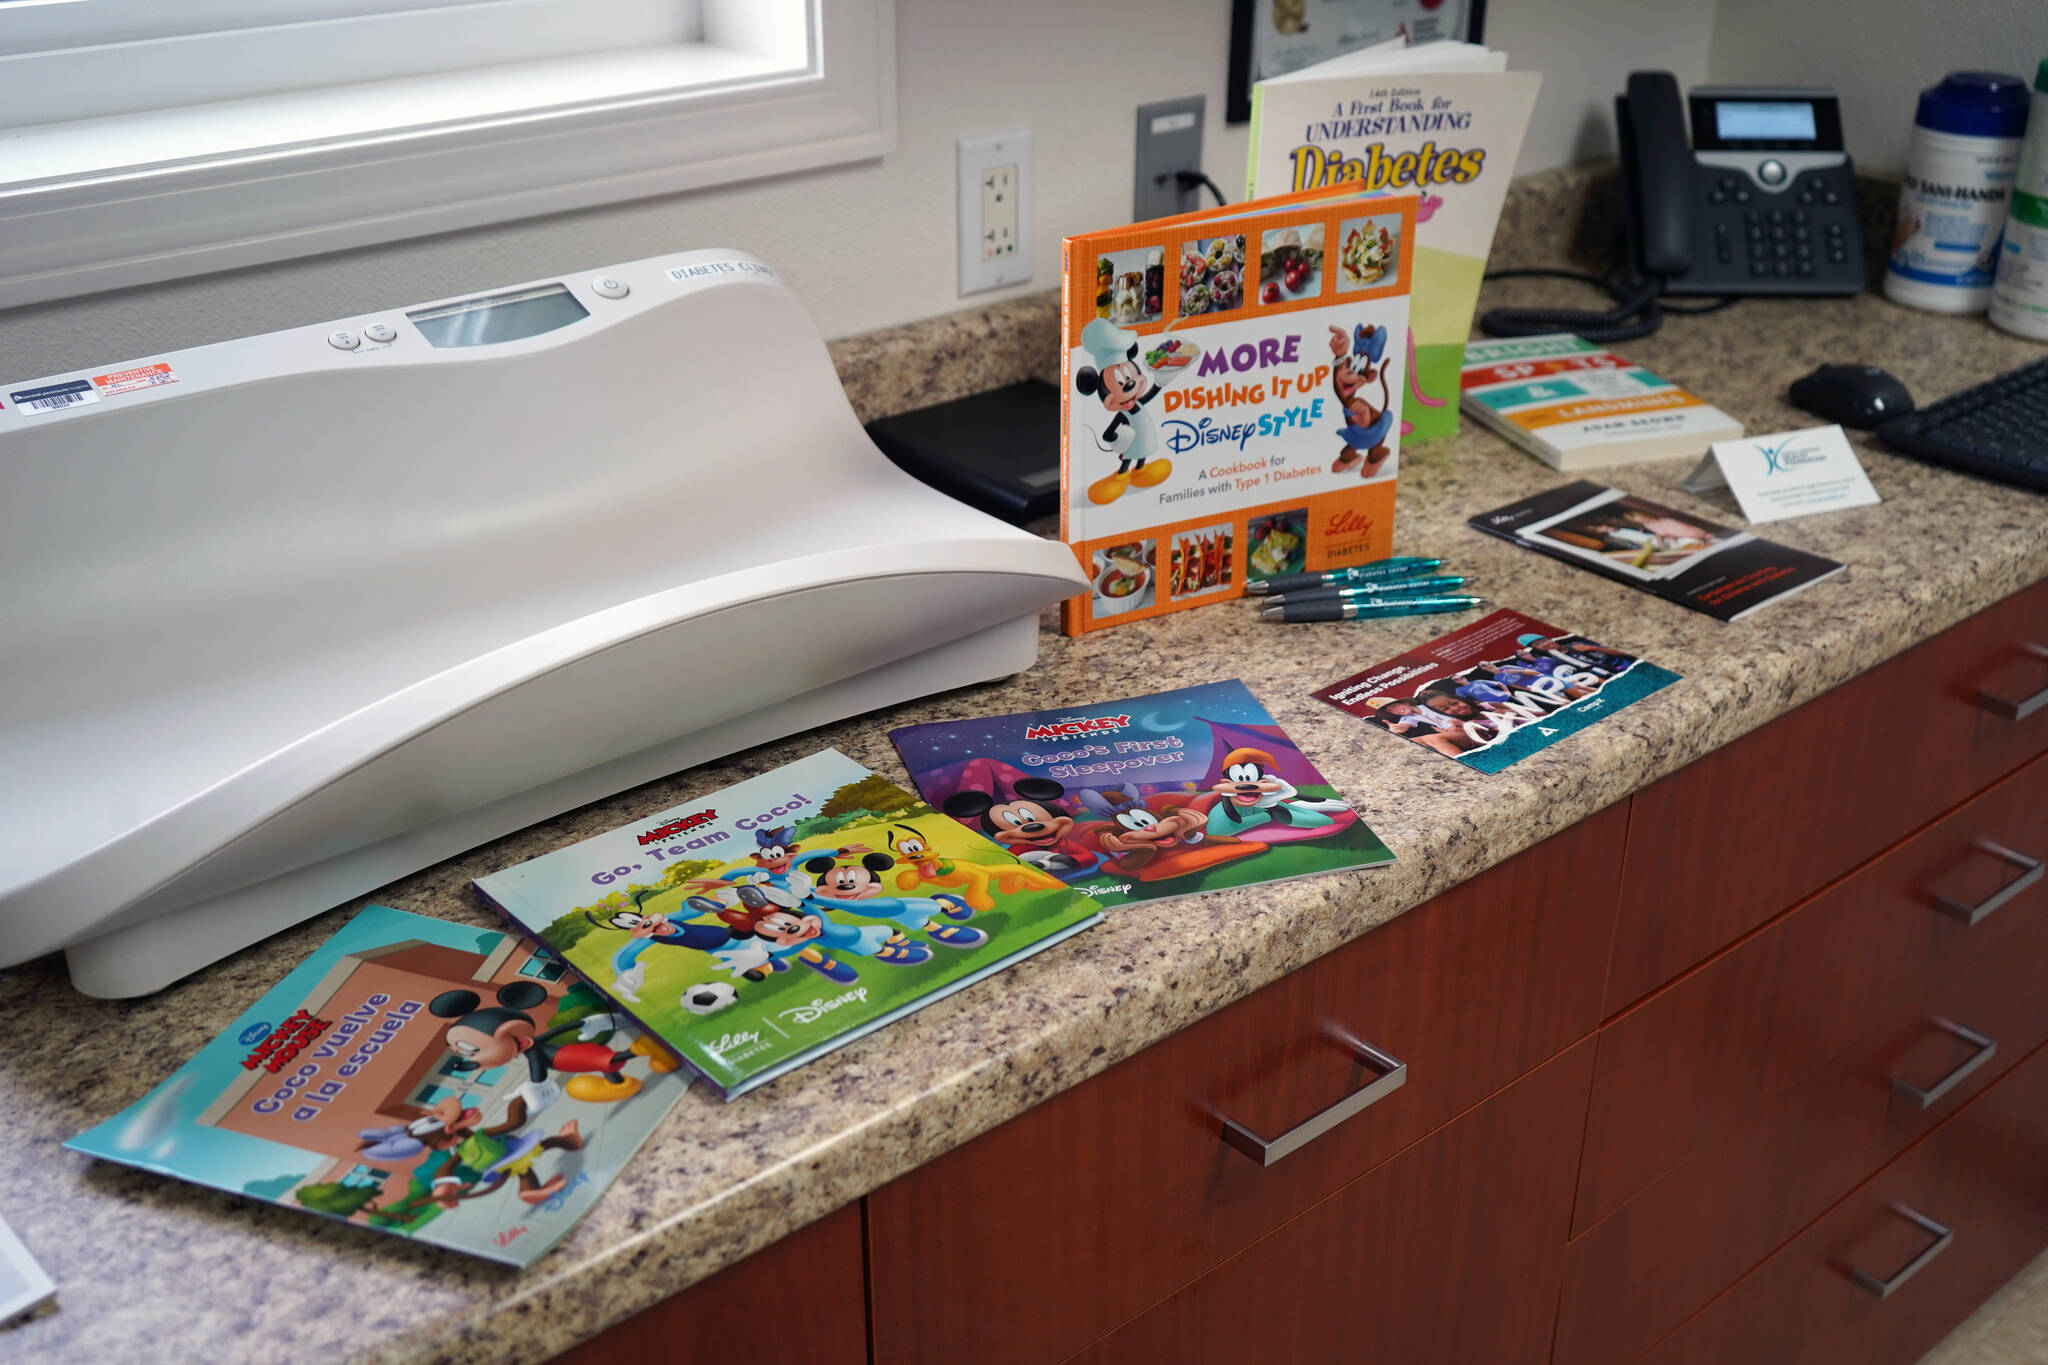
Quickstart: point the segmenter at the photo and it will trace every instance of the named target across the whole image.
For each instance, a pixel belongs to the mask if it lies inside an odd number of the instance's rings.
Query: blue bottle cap
[[[1915,123],[1941,133],[2000,138],[2020,138],[2025,130],[2031,95],[2026,81],[2022,76],[1984,71],[1951,72],[1937,85],[1920,92]],[[2044,61],[2035,84],[2048,91],[2048,61]]]

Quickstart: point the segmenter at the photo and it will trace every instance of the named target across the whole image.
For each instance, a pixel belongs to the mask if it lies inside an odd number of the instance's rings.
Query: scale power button
[[[630,292],[629,286],[618,278],[608,275],[597,277],[591,281],[591,289],[599,296],[610,299],[625,298]]]
[[[328,334],[327,338],[328,342],[332,347],[346,351],[356,350],[361,343],[355,334],[346,330],[336,330]]]
[[[366,339],[374,343],[387,344],[396,340],[397,333],[394,327],[387,323],[379,321],[368,324],[363,328],[363,334]]]

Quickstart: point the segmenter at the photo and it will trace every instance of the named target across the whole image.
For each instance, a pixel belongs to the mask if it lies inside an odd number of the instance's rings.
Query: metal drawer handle
[[[1922,1110],[1932,1107],[1964,1080],[1995,1057],[1997,1045],[1995,1041],[1945,1018],[1936,1017],[1932,1021],[1937,1027],[1976,1048],[1971,1056],[1956,1067],[1930,1088],[1924,1090],[1896,1077],[1892,1078],[1892,1087],[1895,1093],[1914,1102]]]
[[[1891,1203],[1892,1210],[1936,1239],[1929,1246],[1887,1279],[1882,1279],[1858,1267],[1849,1266],[1850,1276],[1857,1285],[1881,1300],[1889,1297],[1949,1246],[1954,1235],[1952,1230],[1902,1204]]]
[[[1975,842],[1977,847],[2020,870],[2020,876],[1975,905],[1967,905],[1946,896],[1935,896],[1936,908],[1970,926],[1978,923],[2030,887],[2043,876],[2044,862],[1987,840],[1981,839]]]
[[[1332,1028],[1331,1035],[1351,1050],[1360,1062],[1380,1073],[1374,1080],[1296,1126],[1272,1139],[1264,1138],[1233,1119],[1223,1118],[1222,1137],[1228,1144],[1267,1168],[1349,1119],[1402,1086],[1407,1079],[1407,1064],[1372,1046]]]
[[[1984,709],[2012,721],[2021,721],[2048,706],[2048,686],[2018,700],[2002,698],[1980,688],[1978,695],[1979,705]],[[2029,643],[2019,646],[2021,652],[2048,660],[2048,648],[2038,644]]]

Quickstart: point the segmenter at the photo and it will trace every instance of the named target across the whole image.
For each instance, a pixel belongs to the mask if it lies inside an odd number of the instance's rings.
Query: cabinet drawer
[[[923,1361],[1048,1362],[1079,1350],[1594,1029],[1626,813],[1618,806],[1595,816],[870,1195],[867,1212],[876,1365]],[[1381,1048],[1407,1064],[1406,1084],[1278,1162],[1264,1167],[1222,1140],[1225,1118],[1270,1137],[1304,1123],[1374,1079],[1332,1030]],[[1003,1267],[955,1293],[934,1288],[973,1267]]]
[[[2028,907],[2007,907],[2027,919],[2007,938],[1987,946],[1916,1001],[1901,1002],[1901,1024],[1860,1042],[1766,1106],[1756,1118],[1677,1166],[1626,1205],[1571,1243],[1554,1365],[1626,1365],[1884,1164],[1996,1080],[2048,1038],[2048,897]],[[1938,1021],[1950,1021],[1993,1041],[1992,1050],[1945,1030]],[[1893,1079],[1918,1088],[1928,1100],[1899,1091]]]
[[[743,1358],[751,1365],[867,1365],[866,1308],[863,1300],[860,1209],[856,1201],[554,1358],[550,1365],[615,1365],[694,1358],[694,1350],[716,1342],[726,1352],[737,1330],[744,1334]],[[616,1273],[633,1274],[630,1264]]]
[[[1560,1267],[1557,1252],[1569,1211],[1573,1147],[1592,1061],[1590,1040],[1344,1189],[1074,1358],[1089,1365],[1270,1361],[1484,1362],[1488,1365],[1542,1365],[1547,1359]]]
[[[2048,1049],[2038,1052],[1897,1159],[1642,1359],[1645,1365],[1892,1365],[1909,1365],[2024,1265],[2048,1239]],[[1912,1221],[1915,1214],[1954,1234],[1930,1257],[1938,1231]],[[1885,1298],[1874,1292],[1885,1279],[1897,1285]],[[1873,1279],[1868,1289],[1854,1278],[1857,1269]],[[1901,1274],[1918,1259],[1922,1264],[1909,1276]]]
[[[1625,897],[1607,995],[1607,1013],[1614,1013],[2048,748],[2048,705],[2013,720],[1983,694],[2017,703],[2048,685],[2048,660],[2027,651],[2030,646],[2048,648],[2048,582],[2022,591],[1636,794],[1624,886],[1645,889]]]
[[[2048,858],[2048,759],[2039,760],[1603,1028],[1574,1225],[1575,1234],[1598,1222],[1688,1155],[1757,1116],[1767,1101],[1861,1038],[1907,1025],[1907,1007],[1953,965],[2010,934],[2048,903],[2048,879],[2020,861]],[[1974,925],[1940,908],[1943,897],[1959,906],[1998,906]]]

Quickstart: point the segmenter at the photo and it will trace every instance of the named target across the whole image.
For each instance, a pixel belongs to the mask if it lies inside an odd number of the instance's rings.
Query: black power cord
[[[1218,206],[1226,206],[1229,202],[1215,182],[1200,170],[1181,169],[1173,173],[1177,188],[1183,192],[1192,191],[1199,187],[1206,187],[1214,197]]]
[[[1717,311],[1740,301],[1733,295],[1699,307],[1678,306],[1660,301],[1663,281],[1655,276],[1639,281],[1566,269],[1528,268],[1487,272],[1485,280],[1524,278],[1560,278],[1592,285],[1616,301],[1616,307],[1603,311],[1531,307],[1490,309],[1478,319],[1485,334],[1498,337],[1531,336],[1567,330],[1593,342],[1618,342],[1644,337],[1660,329],[1664,314],[1695,315]]]

